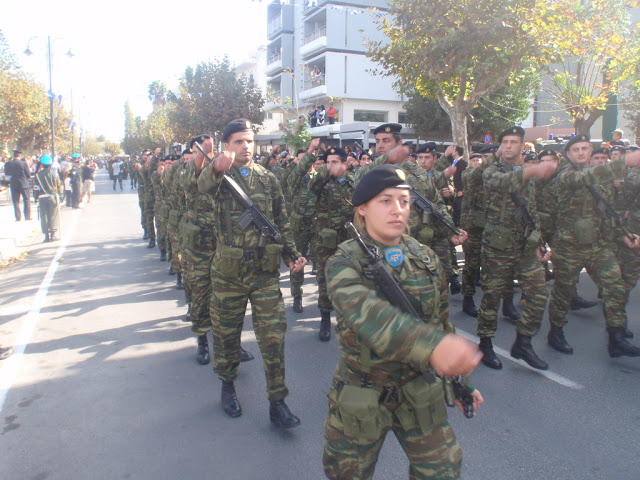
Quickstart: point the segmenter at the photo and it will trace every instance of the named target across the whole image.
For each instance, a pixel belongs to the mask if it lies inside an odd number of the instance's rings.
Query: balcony
[[[304,43],[300,49],[300,53],[303,58],[307,57],[327,47],[327,41],[326,24],[316,30],[304,36]]]
[[[267,65],[265,71],[266,75],[272,75],[282,70],[283,66],[282,60],[282,56],[281,52],[278,52],[268,56],[267,61]]]
[[[277,17],[275,17],[269,21],[267,28],[267,35],[269,39],[273,38],[275,36],[282,30],[283,24],[283,18],[281,12]]]
[[[305,79],[302,90],[299,96],[301,100],[305,101],[313,98],[325,96],[327,95],[326,79],[324,74],[315,76]]]

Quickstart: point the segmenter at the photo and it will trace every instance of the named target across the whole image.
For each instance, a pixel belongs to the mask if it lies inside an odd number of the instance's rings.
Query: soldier
[[[535,164],[525,169],[522,168],[523,158],[521,154],[525,131],[520,127],[513,127],[503,131],[499,138],[500,146],[496,162],[488,167],[483,174],[487,215],[482,241],[482,278],[483,296],[478,315],[477,333],[480,338],[480,348],[484,355],[482,362],[492,369],[502,369],[502,364],[493,350],[492,342],[497,326],[497,316],[500,298],[508,282],[513,282],[514,275],[526,293],[528,299],[524,304],[522,315],[517,323],[517,337],[511,349],[511,357],[524,359],[531,367],[543,370],[548,368],[548,364],[537,356],[531,344],[531,339],[539,330],[546,303],[547,295],[543,269],[541,263],[549,259],[552,252],[541,249],[535,201],[535,184],[529,180],[535,177],[548,178],[555,172],[555,165],[548,163]],[[535,229],[512,216],[518,207],[513,193],[518,194],[536,225]]]
[[[134,169],[135,169],[138,180],[138,201],[140,209],[141,220],[141,224],[144,233],[143,240],[148,240],[149,238],[147,230],[146,219],[144,207],[144,200],[145,196],[144,185],[141,172],[148,158],[151,154],[151,150],[144,150],[141,154],[141,160],[134,165]]]
[[[170,271],[177,275],[176,280],[176,289],[184,289],[183,278],[183,274],[180,225],[186,210],[186,203],[182,187],[179,182],[179,176],[184,170],[187,162],[191,155],[191,151],[189,147],[182,152],[178,160],[174,162],[167,174],[168,195],[169,213],[167,221],[168,236],[171,247],[172,254]]]
[[[536,185],[536,204],[540,225],[540,229],[543,241],[553,247],[553,237],[555,230],[558,196],[557,192],[556,175],[545,181],[539,181]],[[559,160],[556,152],[547,148],[538,154],[538,159],[540,163],[549,162],[555,164],[557,169]],[[553,276],[549,269],[549,262],[545,262],[544,266],[545,270],[545,280],[551,280]]]
[[[56,236],[59,229],[59,216],[58,199],[62,192],[62,187],[58,176],[51,171],[52,158],[48,155],[42,155],[40,162],[43,166],[35,176],[34,187],[34,192],[38,192],[36,198],[38,199],[42,233],[46,235],[44,242],[49,242],[58,240]]]
[[[579,135],[572,138],[565,146],[565,153],[571,162],[564,165],[558,173],[557,180],[559,199],[558,203],[557,230],[554,239],[554,261],[555,281],[550,295],[549,316],[551,327],[547,342],[555,349],[568,355],[573,352],[564,335],[563,328],[579,273],[585,266],[589,273],[596,272],[601,286],[603,311],[609,337],[608,352],[611,357],[628,356],[640,356],[640,350],[625,339],[627,332],[627,318],[625,310],[626,296],[624,283],[614,254],[602,236],[602,218],[595,200],[587,187],[609,184],[615,179],[624,177],[628,167],[640,166],[640,151],[630,152],[620,159],[588,169],[588,164],[592,151],[590,140],[586,135]],[[633,240],[625,236],[623,241],[629,249],[638,247],[638,236],[633,234]]]
[[[172,156],[167,155],[163,160],[159,161],[156,169],[151,175],[151,181],[154,194],[154,203],[155,221],[157,237],[157,245],[160,251],[160,261],[167,261],[167,246],[168,248],[166,223],[168,214],[166,211],[163,182],[163,177],[164,171],[172,164]]]
[[[136,155],[127,161],[127,171],[130,172],[130,185],[131,189],[137,188],[138,184],[138,169],[135,167],[138,163],[138,159]]]
[[[297,250],[304,254],[315,250],[316,225],[316,195],[308,189],[310,180],[316,175],[316,171],[324,165],[323,160],[312,156],[319,142],[314,140],[308,150],[299,152],[295,162],[295,167],[287,180],[292,199],[292,212],[290,216],[290,224],[294,237]],[[294,299],[293,311],[300,314],[303,310],[302,299],[302,285],[304,281],[304,270],[291,274],[291,294]],[[305,167],[309,162],[304,160],[306,156],[311,156],[315,162],[309,167]]]
[[[409,458],[409,477],[413,479],[456,479],[460,477],[461,449],[448,422],[442,383],[433,373],[444,376],[469,374],[479,363],[480,354],[474,344],[454,334],[454,325],[449,321],[447,282],[437,257],[432,250],[405,234],[410,216],[410,188],[403,170],[394,165],[382,165],[373,169],[361,179],[353,194],[354,219],[367,245],[385,251],[386,269],[400,285],[420,318],[415,317],[392,305],[379,286],[365,271],[370,263],[353,239],[342,243],[327,265],[329,293],[336,309],[341,353],[329,394],[329,413],[325,423],[324,470],[329,479],[368,479],[373,477],[376,462],[386,434],[391,429]],[[476,409],[484,402],[480,392],[467,385]]]
[[[352,174],[347,171],[347,153],[340,147],[331,147],[325,151],[324,158],[326,165],[318,170],[316,175],[309,180],[309,189],[316,197],[317,220],[316,225],[316,242],[315,255],[317,263],[318,304],[321,314],[321,320],[319,334],[319,339],[324,342],[329,341],[331,334],[331,327],[330,314],[333,308],[327,294],[325,267],[326,263],[330,256],[334,254],[339,243],[347,239],[347,234],[343,224],[352,217],[353,211],[350,199],[354,188],[354,180]],[[313,152],[318,146],[320,139],[314,139],[306,155],[301,162],[301,169],[308,170],[316,159],[308,152]]]
[[[301,271],[306,263],[305,257],[297,257],[284,205],[282,190],[275,176],[252,161],[253,133],[250,122],[244,118],[231,121],[225,128],[222,139],[226,150],[205,167],[205,160],[195,165],[199,191],[211,195],[216,227],[217,247],[211,271],[212,284],[211,311],[214,345],[214,370],[222,382],[221,400],[225,412],[232,417],[240,416],[242,411],[234,386],[240,360],[240,340],[247,302],[251,301],[255,335],[263,357],[270,411],[270,421],[280,428],[291,428],[299,425],[300,421],[289,409],[284,400],[288,393],[285,378],[284,342],[286,327],[284,304],[279,287],[279,266],[283,259],[293,273]],[[278,227],[291,254],[286,254],[282,245],[267,238],[252,227],[242,230],[236,222],[244,211],[223,180],[224,174],[232,177],[268,219]],[[204,141],[203,147],[208,154],[213,151],[212,141]]]
[[[159,159],[162,149],[158,147],[155,150],[153,156],[150,154],[146,155],[145,163],[140,170],[140,180],[143,187],[143,208],[144,222],[149,243],[147,248],[154,248],[156,245],[156,233],[154,227],[154,205],[155,201],[151,177],[152,173],[156,170]]]
[[[633,232],[640,231],[640,168],[636,167],[628,168],[628,173],[623,184],[623,189],[626,208],[621,214],[625,220],[625,224],[628,229]],[[617,257],[625,287],[625,303],[627,303],[630,291],[634,288],[640,275],[640,249],[630,249],[625,243],[620,242]],[[631,151],[638,151],[638,146],[629,147]]]

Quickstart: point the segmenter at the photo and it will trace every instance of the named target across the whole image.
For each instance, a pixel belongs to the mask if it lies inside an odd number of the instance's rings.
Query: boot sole
[[[548,363],[546,366],[542,367],[533,365],[527,360],[526,355],[527,354],[514,354],[513,351],[510,353],[511,357],[512,357],[516,359],[520,359],[524,361],[531,367],[538,370],[547,370],[548,368]]]
[[[273,425],[279,428],[285,429],[289,429],[297,427],[301,425],[301,421],[293,424],[284,424],[277,420],[271,417],[270,416],[270,420]]]

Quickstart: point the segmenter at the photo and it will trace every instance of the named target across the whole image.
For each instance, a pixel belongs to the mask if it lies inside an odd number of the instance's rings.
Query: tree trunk
[[[599,118],[604,114],[604,110],[592,110],[589,115],[581,118],[576,118],[574,121],[574,126],[576,135],[590,135],[590,130],[598,118]]]
[[[470,106],[467,102],[452,104],[439,95],[437,98],[441,106],[446,112],[450,119],[452,130],[452,135],[454,144],[463,148],[464,159],[468,164],[469,158],[469,149],[467,125],[467,117],[470,110]]]

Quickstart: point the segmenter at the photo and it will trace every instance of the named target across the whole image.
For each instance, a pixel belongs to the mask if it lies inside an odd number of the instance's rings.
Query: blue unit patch
[[[243,177],[248,177],[250,173],[250,169],[246,167],[244,167],[240,169],[240,173],[242,176]]]
[[[337,179],[340,184],[343,184],[346,180],[346,178],[344,177],[340,177]]]
[[[390,266],[394,268],[398,268],[403,264],[404,260],[404,253],[402,249],[397,247],[390,247],[384,250],[385,259]]]

